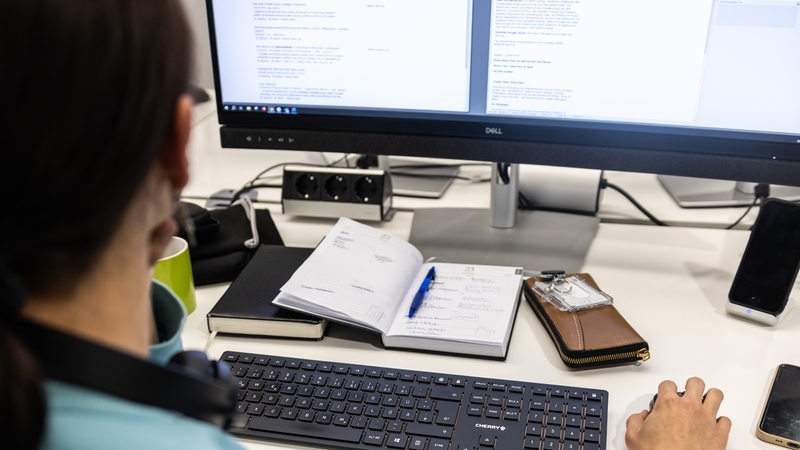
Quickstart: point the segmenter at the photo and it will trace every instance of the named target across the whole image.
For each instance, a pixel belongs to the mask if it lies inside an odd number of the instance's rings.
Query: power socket
[[[359,169],[294,165],[286,165],[283,171],[282,204],[284,214],[317,217],[344,217],[374,221],[389,220],[393,214],[391,177],[386,171],[374,169]]]

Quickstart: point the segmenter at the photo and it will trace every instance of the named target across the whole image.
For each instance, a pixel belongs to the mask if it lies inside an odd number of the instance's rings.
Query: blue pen
[[[408,316],[409,318],[413,317],[416,312],[418,308],[420,308],[427,292],[430,288],[432,283],[435,279],[435,267],[432,266],[426,275],[415,295],[409,310]]]

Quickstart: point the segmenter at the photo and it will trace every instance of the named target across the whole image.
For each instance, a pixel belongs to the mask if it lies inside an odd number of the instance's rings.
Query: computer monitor
[[[300,0],[207,0],[221,140],[224,147],[287,149],[433,157],[616,170],[796,186],[800,185],[800,33],[800,4],[795,0],[674,0],[667,2],[632,0]]]

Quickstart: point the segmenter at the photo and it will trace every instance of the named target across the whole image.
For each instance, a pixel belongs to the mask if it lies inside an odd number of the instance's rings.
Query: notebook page
[[[433,338],[464,342],[495,344],[502,343],[506,336],[510,320],[514,317],[522,278],[521,269],[516,267],[443,263],[425,263],[413,283],[411,287],[418,287],[430,266],[435,266],[436,277],[422,304],[413,317],[409,318],[407,313],[416,292],[415,288],[409,290],[400,306],[401,312],[396,318],[387,334],[391,336],[410,336],[422,338]]]
[[[401,300],[422,262],[422,255],[415,247],[406,241],[378,229],[343,217],[337,223],[308,258],[280,290],[291,298],[276,298],[278,304],[289,301],[288,307],[296,306],[302,301],[303,309],[309,312],[329,313],[333,311],[338,319],[346,319],[385,332],[391,323]]]

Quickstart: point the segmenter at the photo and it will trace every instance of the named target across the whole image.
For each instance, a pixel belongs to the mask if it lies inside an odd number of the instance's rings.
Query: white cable
[[[217,330],[213,330],[210,334],[206,342],[206,344],[204,348],[204,353],[208,353],[208,351],[213,340],[216,336],[218,331]]]
[[[245,247],[252,249],[258,247],[260,242],[256,219],[256,213],[255,208],[250,198],[245,195],[236,200],[232,205],[241,205],[244,210],[246,216],[250,222],[252,235],[253,237],[244,242]]]

